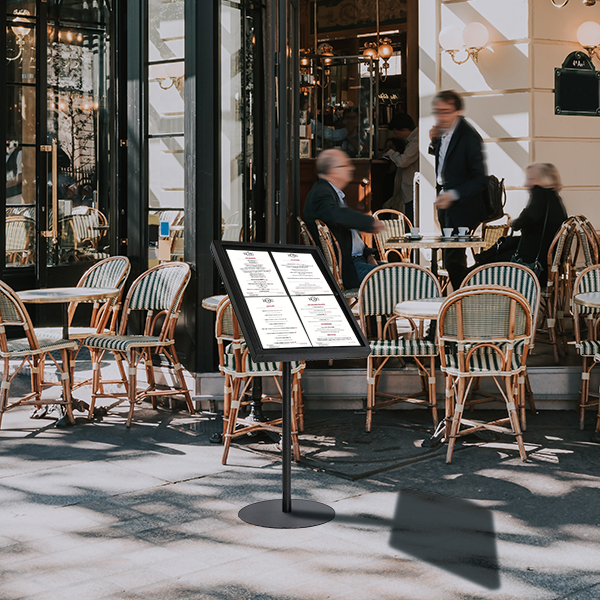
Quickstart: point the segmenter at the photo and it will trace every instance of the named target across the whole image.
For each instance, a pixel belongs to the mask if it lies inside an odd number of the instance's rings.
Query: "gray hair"
[[[317,157],[316,164],[317,175],[321,177],[328,174],[333,168],[337,167],[340,161],[341,154],[343,154],[343,151],[336,149],[329,149],[321,152]]]

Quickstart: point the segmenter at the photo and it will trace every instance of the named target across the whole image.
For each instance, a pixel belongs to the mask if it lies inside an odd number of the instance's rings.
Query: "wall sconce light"
[[[591,60],[595,54],[600,60],[600,23],[589,21],[580,25],[577,31],[577,37],[578,41],[587,52]]]
[[[16,37],[16,42],[19,49],[18,53],[13,57],[7,57],[7,61],[13,61],[18,59],[22,56],[25,43],[25,38],[31,30],[31,28],[24,25],[14,25],[10,28]],[[31,16],[31,13],[26,9],[15,9],[12,14],[18,15],[13,20],[14,23],[21,22],[28,23],[27,17]]]
[[[149,78],[157,82],[160,88],[164,90],[167,90],[175,86],[179,89],[179,84],[182,80],[184,76],[184,67],[183,63],[178,62],[176,63],[162,63],[151,65],[149,68]]]
[[[474,22],[468,25],[463,29],[456,26],[450,26],[441,30],[438,39],[443,50],[449,54],[454,62],[459,65],[466,62],[471,58],[476,64],[478,61],[478,54],[487,44],[489,37],[489,33],[486,27],[482,23]],[[462,52],[466,53],[464,59],[455,57]]]
[[[569,1],[570,0],[565,0],[559,3],[556,2],[556,0],[551,0],[552,4],[557,8],[561,8],[567,5]],[[583,5],[586,6],[593,6],[596,4],[596,0],[583,0]]]

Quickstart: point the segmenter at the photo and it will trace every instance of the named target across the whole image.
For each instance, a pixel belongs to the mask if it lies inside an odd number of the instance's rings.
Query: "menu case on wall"
[[[365,356],[369,354],[369,346],[343,296],[326,266],[321,251],[314,247],[235,243],[218,241],[213,243],[212,250],[254,361],[277,360],[310,360]]]

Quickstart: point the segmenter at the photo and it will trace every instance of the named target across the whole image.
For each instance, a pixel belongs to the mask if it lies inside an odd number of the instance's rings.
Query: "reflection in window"
[[[184,0],[174,0],[166,3],[161,0],[148,0],[148,123],[149,208],[148,216],[149,238],[148,263],[150,267],[165,261],[184,259],[183,241],[184,231],[184,143]]]

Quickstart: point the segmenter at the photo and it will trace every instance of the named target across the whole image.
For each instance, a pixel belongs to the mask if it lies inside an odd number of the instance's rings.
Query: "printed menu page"
[[[273,297],[247,298],[246,301],[263,348],[286,348],[311,347],[312,345],[289,297],[285,296],[276,296]]]
[[[340,346],[359,346],[360,342],[350,326],[344,313],[341,309],[335,296],[331,295],[324,295],[320,296],[296,296],[292,299],[313,347]]]
[[[273,253],[273,257],[290,295],[331,294],[331,289],[315,260],[312,254],[296,253],[290,252]]]
[[[276,270],[269,252],[264,251],[236,250],[228,249],[227,253],[231,262],[244,296],[248,297],[263,296],[286,296],[287,294],[280,278]]]

